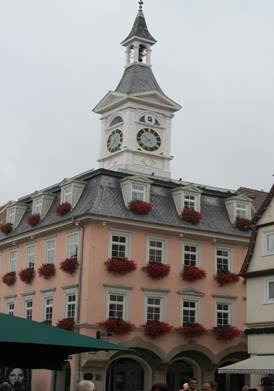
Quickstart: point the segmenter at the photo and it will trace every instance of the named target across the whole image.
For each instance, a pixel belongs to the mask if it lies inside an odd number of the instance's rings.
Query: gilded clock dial
[[[119,129],[114,129],[110,134],[107,141],[107,148],[109,152],[116,152],[121,146],[123,142],[123,134],[121,130]]]
[[[161,138],[159,134],[154,130],[149,128],[143,128],[138,132],[137,137],[137,141],[141,148],[147,151],[155,151],[159,149],[161,145]]]

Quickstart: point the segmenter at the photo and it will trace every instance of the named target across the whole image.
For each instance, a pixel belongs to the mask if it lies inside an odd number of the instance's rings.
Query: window
[[[195,210],[196,210],[196,197],[195,195],[185,194],[184,197],[184,208],[191,208]]]
[[[217,248],[216,251],[216,269],[217,273],[225,272],[229,272],[231,268],[230,262],[231,260],[231,252],[229,249],[225,249]]]
[[[111,236],[111,258],[118,258],[123,259],[128,258],[128,236],[115,234]]]
[[[265,303],[274,303],[274,280],[266,280],[265,285]]]
[[[79,237],[78,233],[73,233],[68,235],[67,244],[68,248],[67,249],[67,254],[68,258],[75,257],[77,256],[78,252],[78,241]]]
[[[43,316],[43,320],[47,321],[52,322],[53,312],[53,296],[45,296],[44,299]]]
[[[29,268],[34,268],[35,262],[35,245],[31,245],[26,247],[26,267]]]
[[[17,250],[11,250],[10,254],[9,263],[9,272],[14,272],[16,271],[17,257]]]
[[[216,325],[219,326],[226,326],[231,324],[231,304],[227,303],[216,302]]]
[[[163,298],[161,297],[146,297],[146,321],[153,320],[163,321]]]
[[[27,319],[32,320],[33,301],[32,297],[26,297],[24,303],[24,317]]]
[[[47,240],[45,244],[45,263],[48,264],[53,264],[55,260],[55,251],[56,243],[55,239],[49,239],[51,240]]]
[[[198,302],[193,300],[185,299],[183,299],[183,325],[185,325],[191,323],[196,323],[197,321],[197,316]]]
[[[110,126],[111,127],[112,127],[123,122],[123,120],[121,116],[117,116],[111,121]]]
[[[7,209],[7,222],[12,224],[15,225],[16,211],[16,207],[12,207]]]
[[[37,214],[42,215],[43,199],[41,198],[37,198],[33,200],[33,214]]]
[[[109,293],[108,302],[108,319],[125,319],[125,302],[126,298],[125,294],[121,294]]]
[[[76,315],[77,301],[77,295],[76,290],[70,290],[65,293],[65,318],[71,318],[75,319]]]
[[[64,188],[62,194],[62,202],[64,203],[66,202],[72,204],[72,186],[68,186]]]
[[[247,218],[248,216],[248,208],[247,204],[239,202],[236,202],[236,216],[240,217],[241,218]]]
[[[269,255],[274,254],[274,232],[269,232],[271,233],[265,233],[264,236],[265,254],[265,255]]]
[[[164,241],[162,240],[153,239],[149,239],[149,261],[154,262],[164,263]]]
[[[136,201],[137,200],[142,201],[146,201],[146,186],[138,184],[132,184],[132,201]]]
[[[185,244],[184,245],[184,266],[198,266],[199,257],[198,246],[191,243],[187,243]]]
[[[14,316],[15,308],[15,300],[13,299],[11,300],[7,300],[6,302],[6,306],[7,314],[13,316]]]

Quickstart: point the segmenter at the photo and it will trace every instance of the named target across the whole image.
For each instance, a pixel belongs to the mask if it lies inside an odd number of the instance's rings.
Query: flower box
[[[199,337],[203,335],[207,334],[208,331],[200,324],[198,323],[190,323],[186,325],[185,325],[182,327],[176,328],[177,333],[181,334],[182,335],[186,338],[194,338]]]
[[[63,319],[58,321],[57,325],[56,326],[56,327],[61,328],[63,329],[72,331],[73,330],[75,326],[75,322],[73,318],[65,318]]]
[[[217,326],[212,329],[212,330],[214,334],[218,340],[224,340],[228,341],[240,335],[240,331],[236,328],[232,326]]]
[[[60,216],[62,216],[70,212],[72,208],[72,205],[69,203],[67,202],[59,204],[55,209],[55,212]]]
[[[127,334],[132,331],[132,330],[135,326],[131,323],[123,320],[121,319],[109,319],[107,320],[98,324],[98,326],[103,328],[109,333],[113,333],[117,335],[120,335]]]
[[[77,257],[75,257],[77,256],[65,259],[65,261],[61,262],[60,267],[60,269],[70,274],[71,274],[75,273],[79,266],[79,263]]]
[[[27,268],[25,269],[24,269],[19,272],[19,276],[21,280],[27,284],[31,284],[34,278],[35,274],[35,270],[32,268]]]
[[[31,214],[28,218],[27,221],[29,225],[33,226],[37,225],[40,221],[40,214],[36,213],[35,214]]]
[[[145,327],[144,333],[147,337],[154,338],[152,339],[157,338],[165,334],[170,332],[172,328],[172,326],[166,323],[155,320],[149,320],[144,327]]]
[[[168,275],[170,272],[170,265],[163,264],[159,262],[156,262],[150,261],[147,266],[145,266],[141,269],[145,272],[153,279],[161,279]]]
[[[11,223],[7,223],[5,224],[1,224],[0,227],[1,232],[7,235],[8,234],[12,232],[13,225]]]
[[[2,282],[9,286],[11,286],[15,284],[17,277],[16,278],[16,273],[14,272],[8,272],[10,273],[6,273],[2,278]]]
[[[152,209],[152,205],[151,203],[138,200],[134,201],[131,201],[128,206],[130,211],[136,214],[141,215],[146,215],[150,213]]]
[[[184,208],[184,209],[181,216],[182,220],[183,220],[192,224],[196,225],[201,221],[202,217],[202,213],[199,212],[194,210],[193,208]]]
[[[222,271],[217,274],[215,278],[219,285],[221,286],[232,283],[238,282],[240,277],[237,274],[226,271]]]
[[[237,216],[235,223],[235,226],[239,229],[244,231],[250,229],[251,221],[251,220],[243,218],[241,218]]]
[[[38,270],[38,272],[39,276],[44,277],[46,279],[48,279],[54,276],[56,272],[56,270],[54,264],[43,264]]]
[[[133,271],[136,270],[136,264],[134,261],[121,258],[111,258],[113,259],[108,259],[105,263],[106,268],[109,272],[114,274],[123,275]]]
[[[183,280],[189,281],[191,282],[196,281],[202,279],[206,277],[206,272],[203,270],[195,266],[185,266],[182,272],[181,276]]]

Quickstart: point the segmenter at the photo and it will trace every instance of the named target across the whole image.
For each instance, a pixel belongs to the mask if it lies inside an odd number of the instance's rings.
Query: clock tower
[[[148,30],[142,7],[144,2],[140,0],[138,13],[131,31],[121,44],[126,48],[126,65],[122,78],[115,91],[108,92],[95,108],[94,112],[100,114],[102,119],[101,144],[99,163],[102,168],[139,174],[153,175],[166,178],[170,177],[170,164],[172,157],[170,153],[171,131],[171,121],[174,113],[182,107],[165,95],[157,82],[151,68],[151,56],[152,48],[156,41]]]

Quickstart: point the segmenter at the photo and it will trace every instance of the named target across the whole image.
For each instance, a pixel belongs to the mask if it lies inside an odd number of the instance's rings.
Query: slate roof
[[[126,68],[123,74],[122,78],[117,87],[115,91],[116,92],[127,94],[142,93],[142,92],[157,91],[164,95],[153,73],[151,68],[140,64],[135,64]]]
[[[137,37],[142,38],[151,42],[151,43],[155,43],[157,42],[153,36],[150,33],[147,26],[143,11],[139,11],[136,17],[134,24],[130,33],[127,37],[123,40],[122,45],[128,41],[131,38],[136,36]]]
[[[202,192],[201,201],[201,210],[203,217],[200,223],[196,226],[181,220],[177,213],[172,196],[171,191],[180,185],[172,181],[161,180],[151,177],[152,182],[151,189],[151,201],[153,205],[152,212],[148,215],[138,215],[134,214],[128,210],[124,203],[121,190],[120,180],[128,174],[100,169],[99,169],[76,177],[77,179],[85,181],[86,185],[80,199],[74,209],[66,215],[61,217],[55,213],[55,208],[60,201],[60,189],[59,185],[55,185],[45,191],[55,193],[55,199],[48,213],[42,221],[36,227],[30,227],[27,222],[27,218],[31,214],[32,200],[30,196],[23,197],[19,201],[27,204],[28,208],[23,218],[18,226],[8,235],[0,234],[0,241],[17,236],[24,233],[33,232],[37,229],[66,221],[71,221],[71,219],[83,216],[88,216],[119,219],[130,222],[138,222],[145,225],[146,223],[167,226],[179,229],[186,229],[198,232],[210,232],[218,234],[225,234],[249,239],[250,233],[241,231],[231,224],[225,206],[225,199],[233,194],[229,191],[225,192],[222,190],[218,191],[201,187]]]

